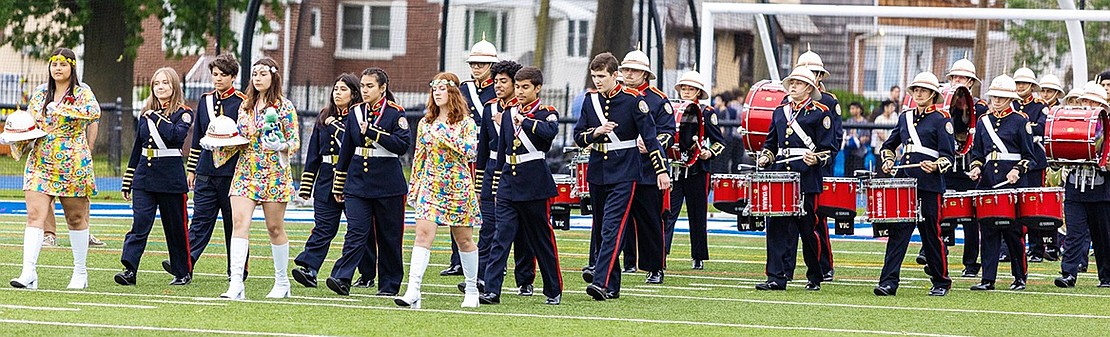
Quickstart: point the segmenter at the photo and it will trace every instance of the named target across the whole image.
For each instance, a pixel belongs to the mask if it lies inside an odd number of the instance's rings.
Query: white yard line
[[[103,307],[121,308],[140,309],[158,309],[154,306],[136,305],[121,304],[105,303],[100,303],[78,302],[69,302],[70,305],[88,306]]]
[[[18,305],[4,304],[0,304],[0,308],[14,309],[21,310],[31,310],[54,311],[81,311],[77,308],[49,307],[31,306]],[[29,290],[16,290],[19,291],[31,291]]]
[[[141,302],[156,303],[172,304],[195,305],[218,306],[227,306],[227,303],[209,302],[182,301],[158,300],[140,300]]]
[[[311,336],[301,333],[294,334],[286,333],[245,331],[183,328],[179,327],[174,328],[162,327],[127,325],[96,324],[90,323],[55,322],[45,321],[18,320],[9,319],[0,319],[0,323],[15,324],[28,324],[50,326],[79,327],[84,328],[96,328],[126,330],[153,331],[181,332],[198,333],[205,333],[231,335],[268,336],[296,337],[303,336]]]

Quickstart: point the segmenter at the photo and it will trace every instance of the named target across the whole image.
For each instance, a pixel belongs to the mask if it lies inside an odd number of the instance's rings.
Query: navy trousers
[[[482,214],[482,224],[479,230],[478,251],[479,256],[478,277],[481,282],[485,282],[486,269],[491,260],[490,252],[495,239],[495,235],[497,227],[496,202],[493,198],[480,199],[480,210]],[[526,240],[518,239],[512,242],[515,263],[514,274],[517,287],[533,284],[535,279],[536,258]],[[501,266],[503,272],[505,266]]]
[[[670,195],[671,200],[670,217],[667,221],[664,231],[666,235],[666,251],[669,256],[672,247],[674,229],[684,202],[686,203],[689,225],[691,245],[691,259],[696,260],[709,260],[707,240],[707,219],[708,207],[709,175],[705,171],[683,177],[674,181]]]
[[[126,234],[121,256],[121,262],[126,269],[137,272],[156,214],[160,213],[170,260],[172,266],[171,273],[177,277],[184,277],[192,272],[192,263],[190,259],[186,222],[187,217],[186,208],[187,194],[149,192],[142,190],[131,190],[132,204],[134,221],[131,230]]]
[[[893,224],[887,244],[884,264],[881,273],[879,285],[889,286],[896,290],[900,280],[900,272],[914,228],[918,228],[923,247],[923,251],[928,262],[926,267],[933,287],[951,288],[951,280],[948,275],[947,258],[944,252],[944,243],[940,236],[939,219],[939,206],[942,198],[941,194],[918,190],[918,203],[924,220],[916,223],[905,223]]]
[[[634,193],[637,188],[636,182],[629,182],[602,185],[598,184],[590,184],[591,199],[594,209],[593,217],[600,220],[600,227],[595,219],[595,229],[601,234],[596,242],[597,249],[593,283],[611,293],[619,294],[621,278],[621,269],[618,255],[622,246],[628,222],[630,222],[630,213]]]
[[[349,281],[353,277],[356,267],[365,259],[373,260],[376,255],[378,269],[378,292],[389,293],[398,293],[403,275],[402,248],[405,213],[405,195],[381,198],[364,198],[346,194],[344,206],[348,221],[348,230],[344,237],[342,253],[332,270],[331,277]]]
[[[1027,280],[1027,263],[1025,251],[1025,240],[1026,228],[1015,221],[1011,226],[1001,227],[981,224],[982,246],[982,281],[995,281],[997,277],[997,271],[999,263],[999,255],[1003,241],[1010,257],[1011,273],[1016,280]]]
[[[339,203],[330,195],[326,198],[313,198],[313,210],[315,224],[305,244],[304,250],[294,260],[295,264],[315,271],[319,271],[330,249],[331,244],[338,232],[341,216],[344,210],[344,203]],[[372,279],[376,274],[375,251],[368,251],[358,265],[359,272],[363,275]],[[347,227],[351,227],[350,220]]]
[[[816,215],[816,199],[819,194],[803,194],[803,208],[806,214],[802,216],[788,217],[771,217],[766,228],[767,252],[766,268],[765,272],[769,280],[784,285],[792,274],[794,266],[786,264],[793,255],[796,260],[797,248],[797,242],[800,237],[803,244],[818,247],[816,229],[818,219]],[[803,258],[807,268],[807,281],[816,284],[821,284],[824,274],[819,261],[820,250],[816,249],[808,251],[803,249]]]
[[[229,243],[232,236],[233,223],[229,193],[233,177],[225,176],[218,176],[196,175],[193,196],[194,210],[188,230],[189,247],[191,260],[195,265],[211,240],[218,215],[222,215],[225,243],[225,258],[228,266],[230,263],[230,247]],[[226,273],[230,275],[229,268]]]
[[[548,297],[555,297],[562,294],[563,284],[554,232],[550,224],[549,204],[548,200],[520,201],[511,201],[503,199],[496,201],[497,224],[490,250],[490,261],[485,270],[485,292],[500,295],[510,248],[513,242],[524,241],[531,247],[543,278],[543,293]]]

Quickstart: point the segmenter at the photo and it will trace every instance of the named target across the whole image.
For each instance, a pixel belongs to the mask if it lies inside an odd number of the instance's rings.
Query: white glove
[[[218,147],[213,146],[206,142],[201,141],[199,144],[202,149],[209,151],[213,151]]]
[[[284,151],[288,148],[287,144],[283,142],[273,142],[263,139],[261,143],[262,148],[268,150],[277,152]]]
[[[0,136],[0,145],[9,145],[12,143],[8,141],[7,140],[5,137]]]

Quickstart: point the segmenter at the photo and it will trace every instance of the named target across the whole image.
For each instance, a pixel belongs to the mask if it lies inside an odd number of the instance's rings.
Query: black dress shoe
[[[173,274],[172,273],[172,266],[169,259],[165,259],[163,261],[162,259],[161,265],[165,272]]]
[[[822,288],[821,287],[819,283],[808,282],[805,286],[805,290],[814,291],[818,291]]]
[[[379,292],[375,294],[375,296],[379,296],[392,297],[397,295],[397,292],[379,291]]]
[[[918,254],[916,258],[916,263],[920,265],[924,265],[927,264],[927,260],[924,254]]]
[[[1084,273],[1088,272],[1088,267],[1085,265],[1078,267],[1078,272],[1080,273]]]
[[[115,282],[121,285],[131,286],[136,284],[136,272],[134,271],[125,269],[125,270],[121,272],[116,274],[114,278]]]
[[[896,296],[896,289],[890,286],[886,285],[880,285],[875,287],[873,291],[876,296]]]
[[[607,293],[604,289],[599,286],[593,284],[589,284],[586,289],[586,293],[592,297],[596,301],[604,301],[608,298]]]
[[[359,277],[351,286],[357,288],[369,288],[374,286],[375,282],[373,277],[368,277],[364,275]]]
[[[301,268],[296,268],[291,271],[294,280],[301,284],[305,287],[311,288],[315,288],[318,286],[317,277],[317,271],[303,267],[299,267]]]
[[[500,303],[500,298],[499,294],[489,293],[485,293],[479,296],[479,303],[484,304],[491,305]]]
[[[1050,252],[1046,252],[1045,257],[1044,255],[1045,260],[1052,261],[1058,261],[1060,256],[1058,251],[1052,251]]]
[[[978,284],[970,287],[970,290],[977,291],[995,290],[995,285],[993,281],[982,281]]]
[[[587,283],[592,283],[594,279],[594,274],[593,276],[594,269],[592,268],[587,268],[589,269],[584,269],[582,272],[582,276],[583,280]]]
[[[949,293],[949,288],[941,287],[934,287],[928,292],[928,296],[945,296]]]
[[[171,285],[181,285],[181,286],[190,284],[192,278],[191,274],[188,274],[183,277],[174,277],[172,281],[168,284]]]
[[[561,295],[557,295],[554,297],[549,297],[546,299],[544,304],[549,305],[560,305],[561,301]]]
[[[756,289],[765,291],[768,290],[786,290],[786,285],[771,281],[765,281],[767,282],[757,283],[755,286]]]
[[[531,284],[530,284],[519,287],[518,291],[518,295],[521,296],[533,296],[534,294],[534,286]]]
[[[649,274],[648,274],[645,282],[649,284],[662,284],[664,279],[664,272],[662,271],[658,271],[654,272],[649,272]]]
[[[485,293],[485,286],[484,281],[479,280],[476,282],[476,286],[480,295]],[[465,289],[466,285],[466,282],[460,282],[457,284],[457,288],[461,293],[465,294],[466,293]]]
[[[1058,287],[1063,288],[1071,288],[1075,286],[1076,281],[1076,277],[1073,275],[1064,275],[1066,276],[1059,277],[1054,280],[1054,284]]]
[[[442,276],[454,276],[463,275],[463,273],[461,265],[455,265],[447,268],[441,271],[440,274]]]
[[[1016,280],[1009,286],[1010,290],[1020,291],[1026,289],[1026,284],[1025,280],[1022,280],[1018,279],[1020,280]]]
[[[336,293],[340,295],[347,296],[350,294],[350,284],[346,281],[330,277],[326,279],[326,283],[327,287]]]
[[[1096,286],[1099,288],[1110,288],[1110,281],[1100,281],[1100,283]]]
[[[999,258],[999,262],[1010,262],[1010,257],[1007,255],[1009,254],[1002,253]]]
[[[1043,258],[1039,256],[1031,255],[1029,256],[1028,257],[1028,262],[1035,263],[1040,263],[1044,261],[1044,258]]]
[[[969,278],[973,278],[977,277],[978,272],[977,271],[970,268],[964,268],[962,272],[961,277]]]
[[[639,270],[634,266],[629,266],[622,270],[622,273],[637,273]]]
[[[704,260],[699,260],[695,259],[692,263],[692,269],[695,270],[704,270]]]
[[[830,270],[830,271],[826,273],[823,277],[822,281],[825,282],[830,282],[834,280],[834,271]]]

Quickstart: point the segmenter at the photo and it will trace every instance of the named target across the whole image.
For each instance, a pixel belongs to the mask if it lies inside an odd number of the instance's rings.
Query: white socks
[[[73,273],[68,288],[73,289],[82,289],[87,287],[87,274],[86,263],[89,245],[89,238],[90,234],[88,229],[83,230],[70,230],[69,235],[74,263]]]
[[[40,228],[26,227],[23,248],[23,265],[20,277],[11,281],[21,283],[25,288],[37,289],[37,274],[36,269],[38,257],[41,251],[44,231]]]
[[[243,277],[247,256],[249,245],[248,239],[242,238],[232,238],[230,242],[230,266],[231,272],[228,291],[220,296],[224,298],[237,299],[245,299]]]
[[[461,306],[473,308],[479,306],[477,282],[478,252],[476,250],[469,252],[464,252],[460,251],[460,260],[463,271],[465,283],[465,295]]]
[[[271,292],[266,296],[269,298],[286,298],[290,296],[290,283],[288,277],[289,243],[279,245],[271,245],[275,275],[275,282]]]

